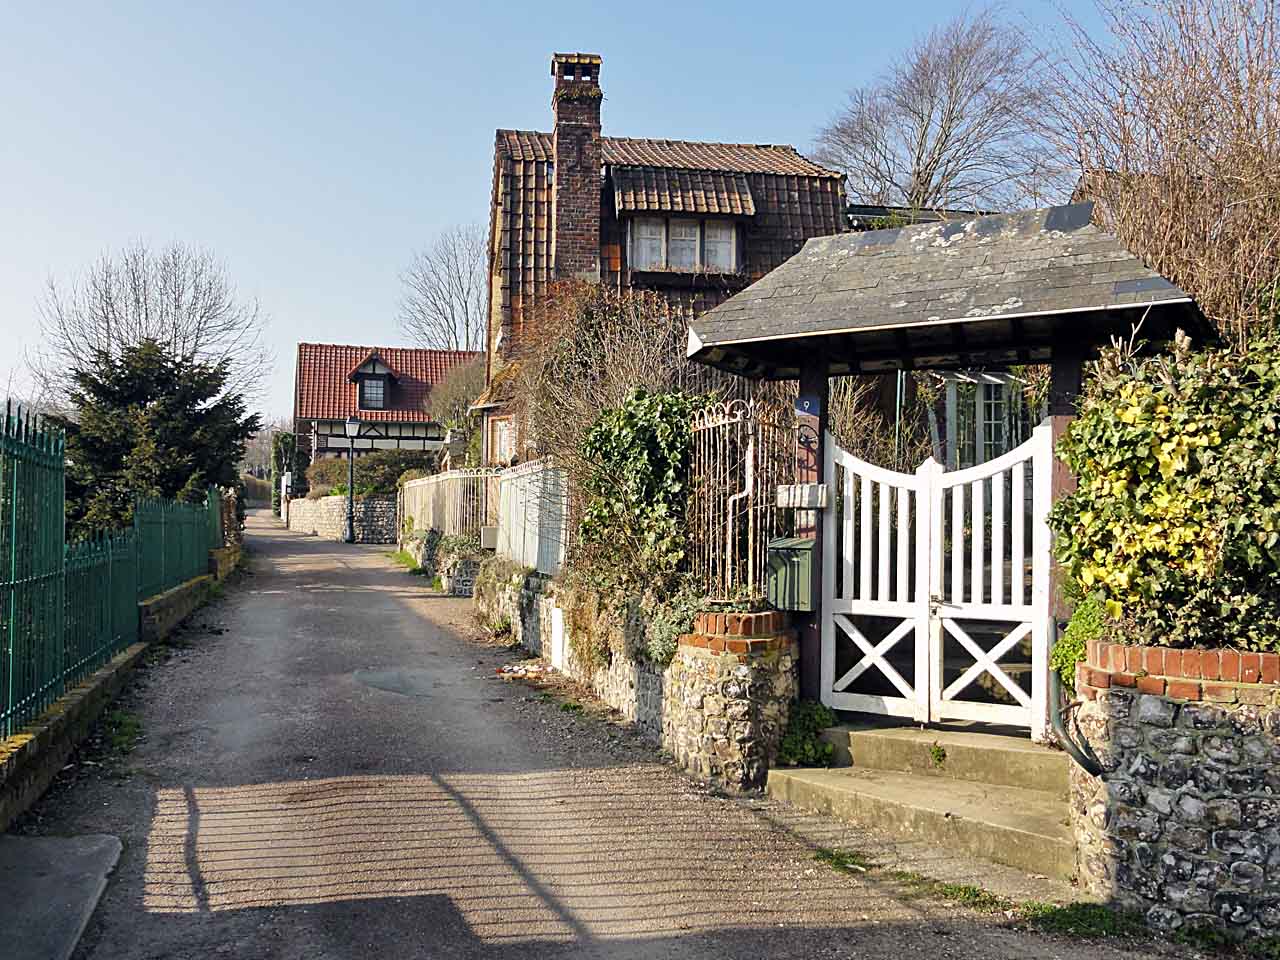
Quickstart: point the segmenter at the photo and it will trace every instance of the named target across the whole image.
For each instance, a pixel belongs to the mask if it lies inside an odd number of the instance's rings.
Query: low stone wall
[[[143,642],[154,642],[165,638],[193,612],[210,599],[215,581],[211,575],[204,575],[190,580],[160,594],[139,602],[139,635]]]
[[[27,810],[45,791],[81,741],[87,736],[103,709],[118,695],[131,671],[147,650],[148,644],[140,642],[128,647],[78,686],[61,697],[35,722],[18,734],[0,742],[0,832],[7,830],[14,818]]]
[[[209,555],[210,561],[209,572],[219,582],[225,580],[239,565],[242,554],[242,547],[238,543],[218,549],[212,550]]]
[[[328,496],[316,499],[304,498],[290,500],[287,508],[288,528],[295,531],[341,542],[345,539],[347,498],[343,496]],[[394,496],[370,496],[355,499],[353,521],[356,543],[387,544],[397,542],[396,500]]]
[[[1078,724],[1108,772],[1104,782],[1073,766],[1071,781],[1071,813],[1077,839],[1079,880],[1093,894],[1144,913],[1152,925],[1165,930],[1209,926],[1234,939],[1280,936],[1280,657],[1225,650],[1178,650],[1093,643],[1077,672]]]
[[[493,558],[482,565],[476,580],[475,597],[479,618],[493,630],[510,629],[515,641],[588,688],[635,725],[645,738],[669,751],[683,769],[706,781],[736,792],[761,788],[786,726],[790,703],[797,694],[797,658],[794,634],[783,614],[699,614],[694,633],[680,638],[672,662],[664,667],[614,651],[606,665],[584,664],[576,653],[572,629],[551,580],[503,558]]]
[[[481,563],[479,559],[461,559],[448,565],[447,569],[441,573],[442,588],[445,593],[457,597],[473,597],[475,583]]]

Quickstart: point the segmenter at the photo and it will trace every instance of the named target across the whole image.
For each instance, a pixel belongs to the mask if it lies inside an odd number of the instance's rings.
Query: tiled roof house
[[[502,372],[519,353],[532,310],[553,280],[575,278],[658,291],[697,314],[715,306],[789,259],[810,238],[847,230],[842,175],[812,162],[788,145],[715,143],[610,137],[601,135],[600,57],[592,54],[555,54],[551,60],[553,129],[550,133],[501,129],[496,134],[490,213],[490,311],[487,342],[488,388],[476,406],[483,412],[486,463],[504,462],[514,451],[514,432],[504,406],[512,377]]]
[[[355,453],[377,449],[437,450],[443,446],[445,432],[430,410],[431,391],[452,368],[479,357],[480,353],[427,349],[307,343],[298,343],[295,380],[294,431],[314,459],[343,456],[349,447],[343,424],[353,415],[362,422],[360,437],[355,442]]]

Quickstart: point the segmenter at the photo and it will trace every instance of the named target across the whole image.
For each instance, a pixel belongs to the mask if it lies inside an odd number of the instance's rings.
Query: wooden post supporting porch
[[[1077,489],[1077,481],[1066,464],[1056,456],[1057,444],[1075,418],[1078,400],[1083,387],[1084,366],[1086,359],[1095,352],[1086,344],[1061,341],[1054,346],[1050,368],[1049,415],[1055,452],[1051,482],[1051,505]],[[1050,616],[1060,624],[1070,618],[1073,606],[1066,600],[1064,589],[1066,573],[1057,560],[1055,551],[1051,559],[1050,574]]]
[[[807,362],[801,370],[799,385],[799,397],[815,402],[817,416],[798,413],[799,427],[810,427],[816,434],[813,449],[800,451],[796,483],[827,483],[831,479],[823,475],[826,452],[826,438],[829,421],[829,369],[827,361],[815,358]],[[821,699],[821,621],[824,598],[821,589],[814,589],[814,611],[802,621],[797,622],[800,655],[799,670],[799,689],[801,698],[817,701]],[[812,536],[815,540],[812,559],[815,582],[820,584],[824,561],[821,515],[815,512],[816,519],[808,526],[803,525],[796,531],[799,536]],[[834,494],[829,490],[827,510],[834,508]]]

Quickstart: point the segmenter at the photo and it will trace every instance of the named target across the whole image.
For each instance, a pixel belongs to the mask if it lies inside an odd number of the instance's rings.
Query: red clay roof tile
[[[307,343],[298,343],[295,391],[295,419],[343,419],[352,415],[371,421],[432,422],[427,403],[431,389],[454,367],[484,355],[476,352],[407,348]],[[396,380],[391,392],[389,409],[376,411],[358,409],[357,384],[349,380],[349,374],[375,353],[396,373]]]

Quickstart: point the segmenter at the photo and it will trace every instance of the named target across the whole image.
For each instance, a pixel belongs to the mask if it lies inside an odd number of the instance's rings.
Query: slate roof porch
[[[1080,354],[1117,336],[1128,337],[1139,321],[1144,339],[1169,340],[1178,328],[1205,339],[1215,334],[1190,297],[1124,248],[1117,239],[1091,224],[1092,204],[1083,204],[948,223],[934,223],[813,239],[781,267],[690,324],[689,358],[756,379],[795,379],[818,358],[827,362],[832,375],[911,369],[999,368],[1022,363],[1046,363],[1061,351]]]

